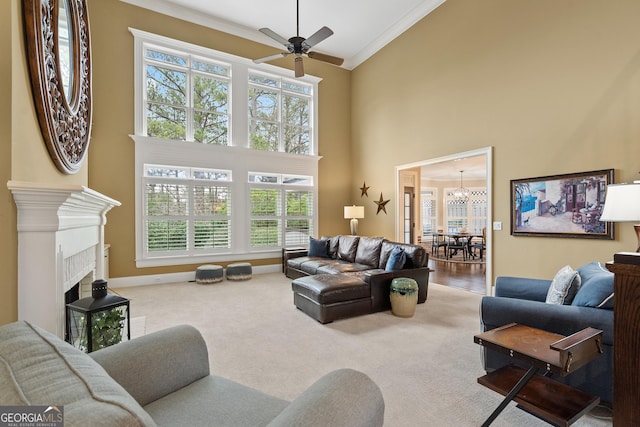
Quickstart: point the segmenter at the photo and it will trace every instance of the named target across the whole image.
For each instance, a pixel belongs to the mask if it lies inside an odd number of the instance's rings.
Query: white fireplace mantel
[[[9,181],[6,186],[11,190],[17,209],[18,253],[18,318],[39,325],[60,337],[64,337],[64,322],[65,310],[64,293],[85,277],[104,278],[104,226],[106,222],[106,213],[115,206],[121,206],[119,202],[89,188],[79,185],[56,185],[15,181]],[[81,290],[81,298],[87,296]]]

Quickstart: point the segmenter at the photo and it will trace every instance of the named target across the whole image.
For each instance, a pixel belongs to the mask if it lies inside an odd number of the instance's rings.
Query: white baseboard
[[[195,281],[195,271],[189,272],[172,273],[149,275],[109,278],[107,281],[109,288],[119,288],[141,286],[163,284],[175,283],[191,281]],[[262,274],[278,272],[282,271],[282,264],[270,264],[272,265],[254,266],[252,268],[253,274]]]

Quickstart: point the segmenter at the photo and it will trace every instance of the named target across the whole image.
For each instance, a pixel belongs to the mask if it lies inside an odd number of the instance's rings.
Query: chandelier
[[[465,202],[469,199],[470,193],[468,189],[463,186],[463,172],[461,169],[460,174],[461,174],[460,183],[460,187],[456,189],[453,191],[453,195],[455,199],[460,201]]]

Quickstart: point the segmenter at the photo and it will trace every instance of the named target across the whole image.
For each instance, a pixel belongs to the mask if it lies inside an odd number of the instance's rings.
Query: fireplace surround
[[[79,185],[62,185],[9,181],[7,185],[13,195],[17,208],[18,254],[18,319],[29,321],[63,338],[65,325],[65,292],[80,283],[80,298],[91,295],[91,281],[105,277],[105,251],[104,228],[107,212],[115,206],[121,206],[119,202],[87,187]]]

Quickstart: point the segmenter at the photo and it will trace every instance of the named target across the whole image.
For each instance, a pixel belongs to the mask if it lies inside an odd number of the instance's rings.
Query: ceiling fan
[[[295,77],[304,77],[303,56],[322,61],[338,66],[342,65],[344,59],[333,56],[316,52],[308,51],[313,47],[333,34],[333,32],[329,27],[324,26],[308,38],[299,37],[299,0],[296,0],[297,30],[296,36],[286,39],[269,28],[260,28],[259,31],[285,46],[288,51],[254,60],[253,63],[262,63],[285,57],[291,54],[295,55],[294,65]]]

